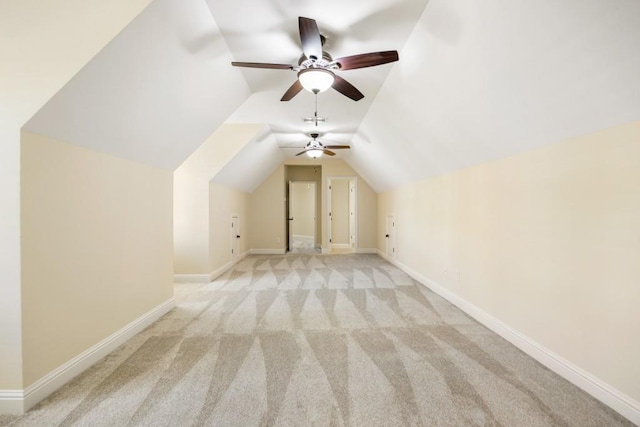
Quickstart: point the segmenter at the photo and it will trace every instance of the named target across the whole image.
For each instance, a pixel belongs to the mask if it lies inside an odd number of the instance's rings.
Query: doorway
[[[289,181],[288,186],[288,233],[289,239],[288,246],[290,252],[305,253],[316,251],[316,237],[317,223],[316,206],[317,190],[315,181]]]
[[[331,252],[354,252],[357,247],[357,179],[354,177],[333,177],[328,179],[328,195],[327,199],[328,211],[328,217],[327,222],[328,226],[329,248]]]

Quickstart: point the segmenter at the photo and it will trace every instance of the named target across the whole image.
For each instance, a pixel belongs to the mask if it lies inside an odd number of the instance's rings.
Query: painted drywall
[[[219,128],[193,153],[174,171],[174,274],[192,274],[205,275],[215,270],[211,264],[212,257],[219,257],[212,254],[210,230],[210,180],[247,145],[264,133],[264,124],[224,124]]]
[[[0,50],[2,54],[0,72],[0,207],[0,273],[3,283],[0,290],[0,390],[18,390],[23,388],[22,371],[22,349],[20,233],[20,129],[65,83],[137,15],[149,4],[151,0],[119,0],[108,2],[93,0],[62,0],[54,2],[44,2],[33,0],[5,0],[0,3]]]
[[[162,303],[173,297],[172,257],[172,172],[103,154],[24,131],[22,140],[21,201],[24,384],[26,387]]]
[[[249,227],[250,231],[249,242],[251,250],[271,250],[284,252],[286,248],[285,235],[285,225],[286,221],[285,216],[285,170],[284,165],[280,165],[275,170],[250,196],[249,201]]]
[[[377,193],[348,165],[341,159],[287,159],[252,195],[252,202],[250,216],[255,217],[251,219],[252,247],[257,249],[274,247],[265,245],[273,244],[278,236],[284,239],[284,221],[285,215],[283,202],[281,207],[277,201],[280,197],[284,200],[285,182],[284,168],[294,166],[321,166],[321,190],[327,186],[327,177],[357,177],[358,205],[357,213],[358,241],[358,249],[369,250],[375,250],[377,243],[376,239],[377,229]],[[327,208],[326,191],[321,191],[321,244],[323,249],[329,249],[329,239],[326,232],[327,228]],[[259,246],[253,246],[254,235]],[[259,191],[260,197],[254,197]]]
[[[349,179],[331,179],[331,241],[332,245],[342,245],[349,244]]]
[[[384,217],[392,212],[396,219],[396,256],[398,261],[467,301],[632,399],[640,402],[640,343],[640,312],[637,307],[640,296],[640,238],[640,121],[561,142],[533,151],[411,184],[379,195],[378,249],[384,251]]]
[[[296,236],[302,236],[311,237],[315,236],[315,198],[316,194],[315,189],[315,182],[293,181],[289,189],[289,198],[291,207],[290,214],[292,218],[292,234]]]
[[[245,253],[248,249],[248,237],[250,233],[247,220],[248,216],[249,194],[231,187],[216,183],[209,183],[209,233],[210,265],[211,273],[218,271],[229,264],[232,260],[232,240],[237,238],[235,236],[240,235],[238,256]],[[232,230],[231,225],[233,216],[238,216],[239,230]]]
[[[174,193],[173,206],[173,239],[174,249],[173,268],[175,274],[207,274],[211,271],[209,263],[210,258],[209,247],[209,184],[207,180],[193,178],[190,174],[175,171],[173,183]]]

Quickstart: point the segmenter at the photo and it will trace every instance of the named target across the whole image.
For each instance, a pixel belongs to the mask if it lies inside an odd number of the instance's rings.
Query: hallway
[[[632,424],[576,387],[562,379],[376,255],[322,255],[292,254],[284,256],[249,256],[210,284],[176,284],[178,307],[20,418],[0,418],[0,424],[15,426],[67,425],[107,426],[118,425],[355,425],[523,425],[620,426]]]

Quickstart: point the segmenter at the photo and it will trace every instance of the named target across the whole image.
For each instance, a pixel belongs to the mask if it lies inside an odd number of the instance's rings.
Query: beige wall
[[[22,143],[21,180],[21,205],[24,386],[28,386],[48,373],[172,297],[172,172],[136,163],[25,132]]]
[[[285,237],[285,179],[284,166],[280,165],[276,169],[250,196],[249,201],[249,227],[250,231],[249,242],[251,249],[266,250],[273,250],[282,251],[286,250]]]
[[[215,272],[229,263],[232,259],[231,251],[233,234],[239,233],[239,255],[243,254],[249,249],[248,244],[249,229],[247,220],[248,216],[249,194],[233,188],[216,183],[210,183],[209,188],[209,221],[210,272]],[[231,224],[233,216],[238,216],[239,228],[232,233]]]
[[[296,181],[291,184],[289,195],[291,208],[290,212],[290,216],[294,218],[292,222],[292,234],[300,236],[315,236],[315,211],[316,203],[315,198],[316,194],[315,189],[315,182],[304,182]]]
[[[174,274],[207,274],[211,273],[210,262],[209,239],[209,182],[204,179],[200,179],[182,171],[175,171],[173,182],[174,191],[173,210],[174,214],[173,221],[173,231],[174,253],[173,264]]]
[[[224,124],[205,140],[174,172],[174,273],[205,275],[215,270],[211,262],[214,258],[219,259],[221,249],[210,247],[211,239],[210,186],[209,182],[229,161],[235,157],[244,146],[256,138],[265,129],[263,124]]]
[[[326,191],[322,191],[326,186],[328,177],[356,177],[358,193],[358,249],[376,249],[377,217],[377,194],[350,166],[340,159],[287,159],[251,196],[251,205],[250,214],[251,218],[252,248],[259,249],[273,248],[279,238],[282,243],[285,235],[284,208],[285,186],[285,178],[284,167],[292,165],[316,165],[321,166],[322,183],[321,188],[322,196],[321,205],[321,227],[322,233],[321,240],[323,248],[329,249],[327,232],[327,210]],[[282,249],[286,248],[285,244],[277,247]]]
[[[448,175],[419,182],[379,195],[378,248],[384,252],[384,217],[391,212],[396,216],[396,244],[398,261],[445,288],[635,400],[640,400],[640,311],[637,306],[640,299],[640,150],[640,121],[562,142],[516,156],[476,166]]]
[[[345,179],[333,179],[331,182],[331,211],[332,215],[331,226],[331,241],[333,245],[340,245],[349,244],[350,240],[349,219],[349,180]]]
[[[107,3],[96,0],[61,0],[54,2],[44,2],[33,0],[2,0],[0,4],[0,134],[0,216],[0,275],[4,283],[0,287],[0,384],[2,390],[23,389],[22,372],[22,347],[20,239],[20,129],[64,84],[139,13],[145,7],[149,4],[151,0],[117,0]]]

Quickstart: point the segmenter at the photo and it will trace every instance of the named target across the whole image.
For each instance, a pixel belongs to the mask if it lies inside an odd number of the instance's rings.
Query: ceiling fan
[[[317,158],[324,154],[330,156],[335,156],[336,153],[330,150],[343,149],[350,149],[350,145],[324,145],[316,139],[320,136],[318,133],[310,133],[309,136],[313,139],[308,142],[304,148],[304,150],[296,154],[297,157],[305,153],[312,158]]]
[[[316,20],[299,16],[299,30],[303,53],[299,60],[298,65],[248,62],[232,62],[233,66],[256,68],[298,70],[298,78],[282,97],[280,101],[289,101],[304,88],[317,94],[331,87],[356,102],[365,96],[350,83],[334,72],[375,66],[399,60],[398,51],[382,51],[348,56],[335,59],[328,53],[321,50],[326,38],[320,34]]]

